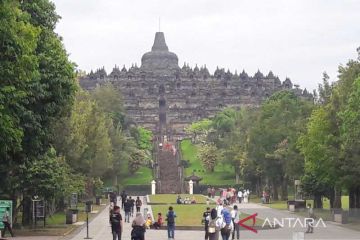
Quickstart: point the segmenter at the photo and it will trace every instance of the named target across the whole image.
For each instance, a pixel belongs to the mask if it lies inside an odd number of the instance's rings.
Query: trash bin
[[[101,196],[97,196],[96,199],[96,205],[101,205]]]
[[[92,210],[92,206],[93,202],[91,201],[86,201],[85,210],[85,212],[91,212]]]
[[[339,223],[344,224],[348,223],[348,212],[346,211],[341,210],[343,209],[336,209],[338,210],[334,210],[334,212],[333,217],[335,222]]]
[[[69,209],[66,213],[66,224],[72,224],[77,222],[78,210],[76,209]]]

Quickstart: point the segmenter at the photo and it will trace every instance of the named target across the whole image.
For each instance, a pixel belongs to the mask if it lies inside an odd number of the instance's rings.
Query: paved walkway
[[[332,239],[337,240],[356,239],[360,239],[360,232],[347,229],[331,223],[326,222],[328,228],[320,227],[316,229],[314,234],[305,234],[304,239]],[[277,239],[275,240],[296,239],[292,237],[296,232],[300,233],[300,238],[298,240],[302,239],[301,236],[305,229],[300,226],[294,228],[286,226],[282,228],[267,230],[261,230],[256,234],[249,231],[241,231],[241,240],[255,239]],[[89,235],[95,240],[103,240],[112,239],[111,230],[108,220],[108,210],[106,209],[98,215],[90,224],[90,228]],[[297,215],[284,211],[269,208],[258,204],[249,203],[247,204],[238,204],[242,212],[244,212],[249,214],[258,213],[259,217],[264,219],[265,217],[271,218],[275,217],[279,219],[284,218],[292,218],[297,217]],[[179,231],[181,230],[175,232],[175,240],[200,240],[204,239],[204,231]],[[146,240],[167,240],[167,232],[164,230],[147,230],[146,235]],[[122,240],[130,240],[131,223],[124,223],[124,230]],[[85,228],[70,240],[82,240],[86,235],[86,228]],[[199,218],[202,216],[193,216]],[[150,206],[142,206],[146,208]]]
[[[326,222],[327,228],[322,227],[316,228],[314,234],[302,234],[306,230],[300,226],[294,228],[285,226],[283,228],[267,230],[260,230],[257,234],[245,230],[240,233],[240,240],[261,239],[287,240],[296,239],[300,240],[304,239],[308,240],[323,239],[350,240],[360,239],[360,232],[347,229],[332,223]],[[89,236],[94,240],[112,240],[111,230],[109,222],[108,210],[106,207],[99,215],[92,220],[89,226]],[[258,217],[265,219],[266,217],[271,218],[275,217],[279,219],[284,218],[294,218],[298,216],[287,211],[278,210],[257,204],[249,203],[247,204],[238,204],[241,211],[248,214],[258,213]],[[175,232],[175,240],[200,240],[204,239],[204,231],[179,231],[181,230]],[[167,240],[167,230],[147,230],[145,240]],[[65,238],[57,237],[16,237],[15,240],[63,240]],[[130,240],[131,227],[131,223],[124,223],[124,230],[122,240]],[[86,228],[83,229],[73,236],[71,238],[67,237],[65,239],[78,240],[83,240],[86,236]],[[294,233],[300,233],[300,238],[293,238]],[[197,218],[201,218],[201,216],[193,216]],[[150,206],[142,206],[145,207],[150,208]],[[122,214],[124,216],[123,211]]]

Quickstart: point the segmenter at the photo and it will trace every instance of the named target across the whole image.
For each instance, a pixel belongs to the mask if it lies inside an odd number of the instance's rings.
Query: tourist
[[[153,224],[154,229],[158,229],[163,225],[163,221],[162,214],[160,213],[158,213],[158,217],[157,221]]]
[[[217,211],[216,209],[212,209],[210,215],[210,217],[208,231],[209,240],[218,240],[219,238],[219,232],[221,228],[221,225],[222,221],[220,216],[218,219]]]
[[[9,214],[10,208],[8,207],[7,206],[3,215],[2,220],[4,227],[4,228],[3,232],[2,237],[5,237],[6,230],[8,230],[13,238],[14,236],[13,232],[11,226],[10,212]]]
[[[241,239],[240,238],[240,227],[238,223],[239,223],[240,216],[240,212],[237,205],[234,205],[232,212],[231,210],[231,214],[232,222],[234,227],[234,231],[232,233],[232,240],[234,240],[235,235],[235,231],[236,233],[237,240]]]
[[[152,218],[150,212],[149,214],[148,212],[147,217],[145,224],[146,229],[150,229],[153,225],[153,223]]]
[[[207,207],[205,212],[203,214],[203,220],[205,227],[205,240],[208,240],[209,238],[209,229],[208,231],[210,219],[211,218],[210,215],[211,214],[210,207]]]
[[[182,199],[180,195],[178,195],[177,200],[177,204],[182,204],[183,203]]]
[[[136,217],[134,219],[132,223],[131,240],[144,240],[145,238],[145,223],[146,223],[144,218],[142,214],[140,213],[136,213]]]
[[[139,213],[140,211],[141,205],[142,207],[142,202],[139,197],[140,196],[138,196],[135,203],[136,207],[136,212]]]
[[[171,207],[170,205],[169,210],[166,216],[167,225],[168,235],[168,239],[174,239],[175,235],[175,221],[176,215],[174,211],[172,205]]]
[[[210,198],[212,194],[212,190],[210,186],[209,186],[207,190],[208,198]]]
[[[135,200],[130,196],[129,198],[131,210],[130,213],[132,218],[134,216],[135,202]]]
[[[248,203],[248,194],[247,190],[244,190],[244,194],[243,195],[244,199],[244,203]]]
[[[113,212],[110,217],[111,228],[113,237],[113,240],[121,240],[121,236],[123,229],[123,222],[122,217],[120,213],[120,207],[118,206],[114,206]]]
[[[213,187],[212,186],[211,193],[211,197],[214,198],[215,198],[216,192],[215,188]]]
[[[308,218],[306,220],[307,229],[306,233],[313,233],[313,229],[314,229],[313,225],[315,220],[315,216],[313,208],[312,208],[311,204],[309,204],[307,205],[308,213]]]
[[[124,210],[124,203],[125,203],[127,199],[127,195],[125,191],[123,190],[120,196],[122,201],[122,207]]]
[[[117,197],[116,193],[112,192],[109,193],[110,201],[111,202],[115,204],[113,205],[117,205]]]
[[[223,208],[224,209],[222,201],[220,201],[217,206],[216,208],[217,212],[217,216],[221,216],[222,212]]]
[[[226,208],[224,208],[221,213],[222,218],[221,219],[220,221],[222,221],[221,224],[221,228],[220,233],[221,231],[222,240],[229,240],[230,238],[231,232],[232,232],[234,227],[232,221],[231,216],[229,212]]]
[[[130,199],[127,199],[124,204],[125,219],[126,220],[124,221],[129,223],[130,221],[131,207],[131,203]]]
[[[238,196],[238,201],[240,205],[242,202],[243,194],[241,190],[239,189],[237,196]]]
[[[196,204],[197,203],[195,197],[193,195],[191,202],[191,204]]]

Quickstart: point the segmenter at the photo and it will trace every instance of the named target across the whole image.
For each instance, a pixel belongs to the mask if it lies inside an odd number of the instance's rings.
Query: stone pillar
[[[191,179],[189,182],[189,194],[193,194],[193,182]]]
[[[151,194],[154,195],[156,194],[156,182],[157,181],[153,180],[151,182]]]

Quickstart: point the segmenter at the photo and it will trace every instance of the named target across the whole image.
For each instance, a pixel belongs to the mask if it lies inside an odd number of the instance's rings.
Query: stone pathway
[[[306,230],[300,227],[292,228],[287,227],[269,230],[260,230],[257,234],[245,230],[240,232],[240,240],[261,239],[287,240],[296,239],[301,240],[303,239],[310,240],[321,239],[348,240],[360,239],[360,232],[347,229],[332,223],[326,222],[328,228],[323,228],[323,227],[316,229],[314,234],[301,234]],[[91,222],[89,226],[89,236],[94,240],[112,240],[111,230],[109,222],[108,209],[106,208],[95,218]],[[258,204],[249,203],[247,204],[238,204],[242,212],[249,214],[258,213],[260,218],[272,217],[281,218],[297,217],[297,215],[284,211],[269,208]],[[66,239],[77,240],[83,240],[86,236],[86,228],[84,228],[74,236],[65,238],[57,237],[17,237],[12,239],[27,240],[62,240]],[[181,231],[179,230],[175,232],[175,240],[200,240],[204,239],[204,231]],[[145,240],[167,240],[167,230],[147,230]],[[131,223],[124,223],[124,230],[122,240],[130,240],[131,227]],[[300,238],[293,238],[294,233],[298,233],[300,233]],[[149,208],[151,207],[146,205],[141,209],[142,213],[144,207]],[[197,218],[201,218],[201,216],[193,216]],[[124,216],[123,211],[122,214]]]

